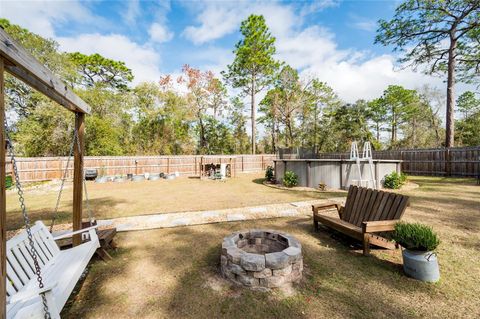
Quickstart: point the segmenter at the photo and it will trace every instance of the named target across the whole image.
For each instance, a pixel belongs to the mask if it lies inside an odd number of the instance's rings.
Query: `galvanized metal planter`
[[[440,277],[438,262],[436,254],[433,252],[413,251],[405,249],[402,251],[403,263],[403,267],[404,271],[408,276],[418,280],[429,282],[437,282]]]

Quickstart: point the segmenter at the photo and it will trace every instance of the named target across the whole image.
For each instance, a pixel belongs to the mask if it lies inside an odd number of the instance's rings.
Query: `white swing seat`
[[[98,237],[94,226],[59,236],[54,238],[47,228],[41,221],[37,221],[31,229],[43,280],[44,288],[39,290],[37,277],[34,271],[35,267],[28,248],[30,247],[27,232],[24,231],[7,241],[7,305],[7,318],[44,318],[42,299],[40,293],[45,292],[49,311],[52,318],[60,318],[61,311],[96,250],[100,246]],[[90,240],[82,244],[67,250],[60,250],[54,240],[70,237],[75,234],[85,233],[88,232]]]

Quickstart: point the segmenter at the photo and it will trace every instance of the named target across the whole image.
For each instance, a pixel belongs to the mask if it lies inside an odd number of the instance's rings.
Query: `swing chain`
[[[41,273],[41,269],[38,260],[38,254],[34,245],[33,236],[31,232],[30,220],[27,214],[23,190],[20,181],[18,170],[17,163],[14,153],[14,149],[12,141],[9,134],[8,125],[6,117],[4,121],[5,131],[5,135],[7,142],[7,146],[9,151],[12,164],[15,181],[21,209],[28,238],[30,248],[29,252],[33,260],[39,288],[42,289],[44,286],[43,279]],[[46,297],[44,293],[40,293],[42,300],[44,315],[44,319],[50,319],[51,315],[49,311]]]
[[[68,170],[71,159],[74,153],[74,149],[75,145],[77,145],[79,153],[81,152],[81,147],[79,139],[78,134],[77,128],[75,126],[74,131],[73,139],[70,148],[69,156],[68,156],[59,191],[57,198],[55,209],[52,218],[50,228],[50,232],[52,232],[55,221],[58,214],[59,205],[64,187],[65,182],[67,178]],[[82,175],[83,181],[83,185],[85,196],[86,207],[88,214],[89,218],[90,226],[92,226],[93,220],[92,212],[90,207],[85,178]],[[77,119],[78,115],[76,112],[75,116]]]
[[[56,204],[53,216],[52,217],[50,228],[50,233],[52,233],[55,222],[58,212],[60,202],[62,194],[64,187],[65,181],[67,177],[69,165],[71,158],[73,155],[74,148],[76,135],[74,134],[73,141],[72,141],[69,154],[65,168],[62,179],[59,192],[57,198]],[[74,128],[74,132],[76,132],[76,128]]]

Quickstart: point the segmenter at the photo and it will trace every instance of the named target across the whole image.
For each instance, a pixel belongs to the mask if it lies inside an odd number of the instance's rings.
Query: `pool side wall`
[[[275,173],[275,177],[277,181],[282,183],[285,170],[294,172],[299,178],[299,186],[317,188],[320,183],[324,183],[328,188],[337,189],[347,189],[354,181],[359,179],[358,171],[356,166],[356,162],[348,160],[330,159],[274,159]],[[373,174],[377,184],[383,189],[383,181],[385,176],[395,171],[401,173],[401,160],[373,160]],[[370,179],[370,168],[368,162],[364,162],[360,164],[363,179]]]

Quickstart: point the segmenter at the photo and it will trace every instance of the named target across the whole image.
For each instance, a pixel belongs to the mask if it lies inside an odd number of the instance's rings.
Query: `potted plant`
[[[440,242],[436,234],[431,227],[417,223],[410,223],[400,222],[395,225],[395,230],[393,234],[393,240],[404,248],[402,252],[404,272],[409,276],[416,279],[429,282],[434,282],[438,281],[440,277],[437,257],[435,250],[438,246]]]

